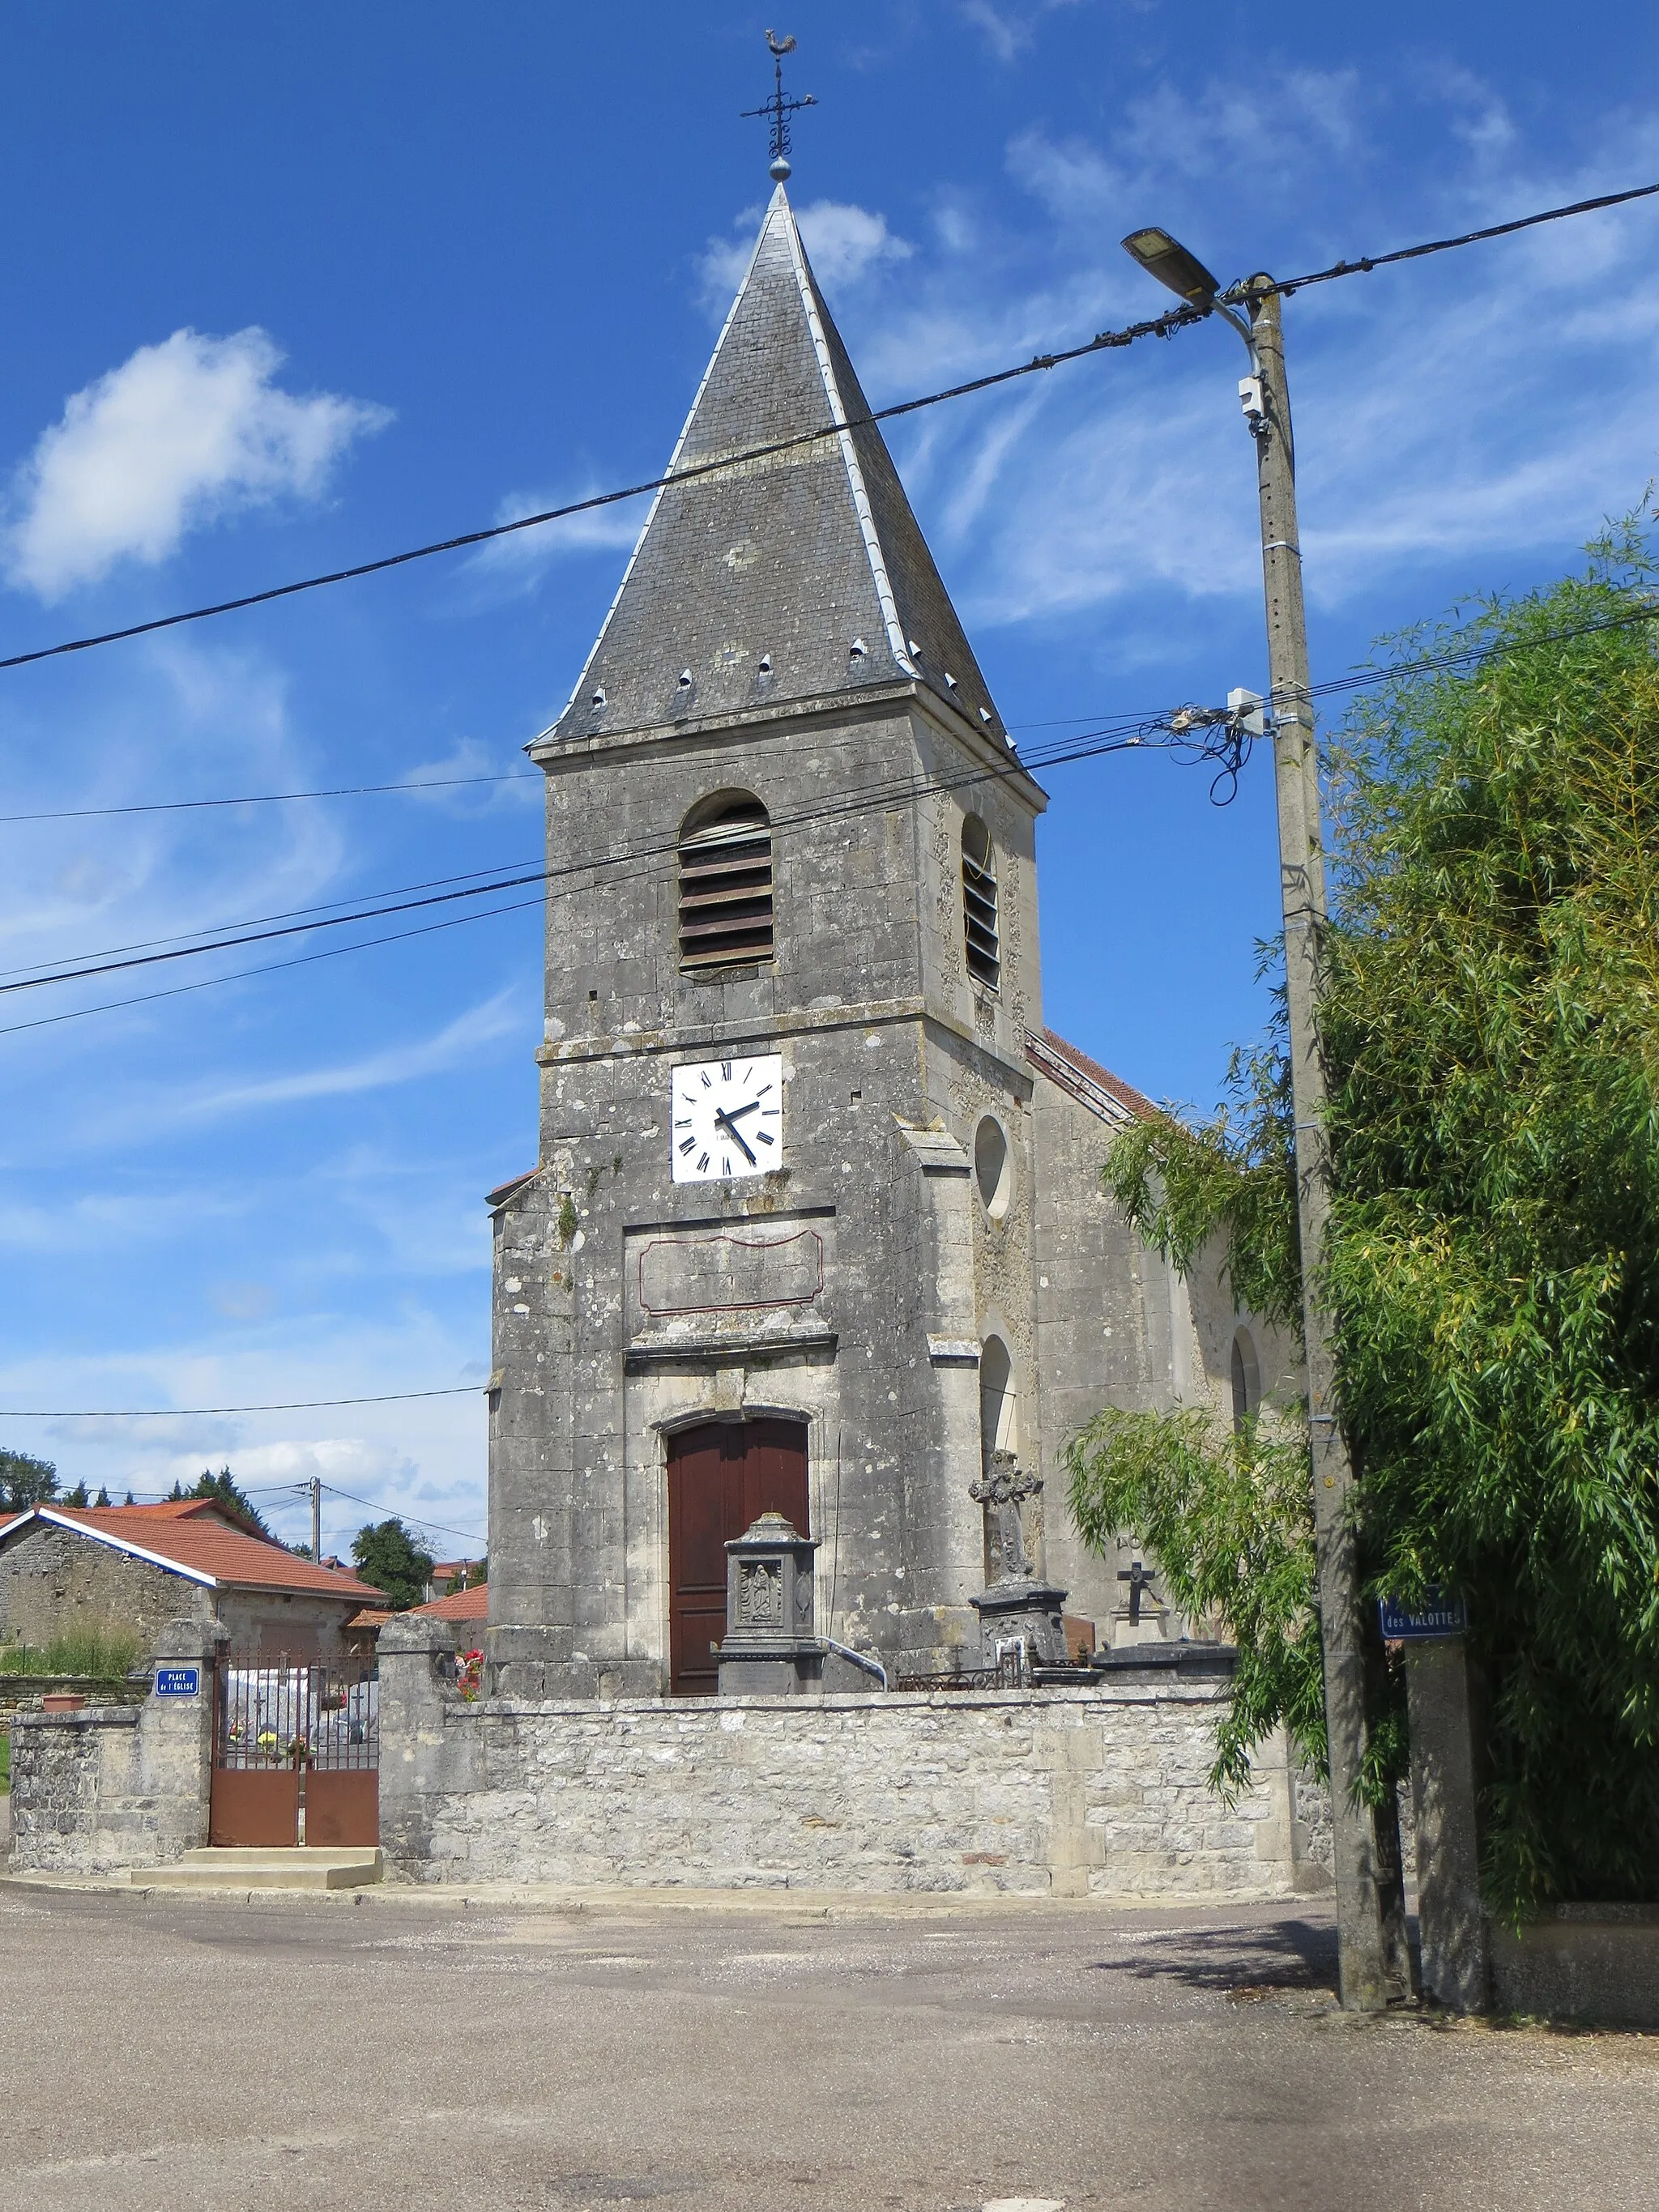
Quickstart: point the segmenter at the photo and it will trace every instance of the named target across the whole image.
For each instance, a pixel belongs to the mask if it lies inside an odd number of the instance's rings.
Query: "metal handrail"
[[[880,1661],[869,1655],[862,1653],[831,1638],[821,1635],[817,1640],[827,1653],[834,1653],[866,1672],[874,1675],[879,1680],[883,1691],[889,1691],[891,1686],[886,1668]]]

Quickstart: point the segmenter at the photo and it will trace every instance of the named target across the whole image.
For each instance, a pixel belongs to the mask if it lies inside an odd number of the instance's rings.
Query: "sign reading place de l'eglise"
[[[157,1667],[155,1681],[155,1694],[163,1697],[195,1697],[200,1693],[200,1669],[195,1666]]]
[[[1462,1595],[1431,1591],[1424,1606],[1408,1608],[1395,1600],[1385,1597],[1378,1602],[1382,1634],[1387,1642],[1461,1636],[1468,1631],[1467,1605]]]

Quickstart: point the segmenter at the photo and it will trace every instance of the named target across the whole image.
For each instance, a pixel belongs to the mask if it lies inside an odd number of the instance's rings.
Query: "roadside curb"
[[[1214,1917],[1238,1907],[1278,1906],[1305,1912],[1323,1901],[1250,1892],[1200,1898],[1184,1893],[1073,1898],[1028,1893],[905,1892],[854,1893],[769,1887],[721,1890],[635,1887],[573,1888],[550,1885],[474,1885],[386,1881],[336,1891],[240,1887],[185,1890],[116,1876],[18,1872],[0,1875],[0,1888],[60,1894],[96,1894],[179,1904],[259,1902],[297,1898],[333,1906],[431,1906],[482,1911],[527,1910],[566,1917],[613,1917],[656,1914],[810,1915],[817,1918],[986,1917],[1018,1909],[1091,1915],[1181,1911]]]

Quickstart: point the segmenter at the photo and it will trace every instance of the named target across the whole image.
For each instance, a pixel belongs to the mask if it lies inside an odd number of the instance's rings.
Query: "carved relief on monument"
[[[782,1624],[783,1607],[781,1571],[776,1562],[758,1561],[745,1564],[741,1571],[739,1586],[738,1625],[750,1626],[775,1626]]]
[[[824,1310],[835,1278],[836,1216],[829,1208],[736,1220],[728,1224],[643,1228],[624,1232],[624,1281],[631,1352],[672,1352],[693,1343],[735,1347],[823,1340],[830,1326]]]
[[[824,1286],[823,1239],[812,1229],[804,1228],[785,1236],[725,1231],[696,1237],[666,1235],[653,1237],[639,1250],[636,1287],[641,1311],[651,1317],[763,1309],[811,1304]]]

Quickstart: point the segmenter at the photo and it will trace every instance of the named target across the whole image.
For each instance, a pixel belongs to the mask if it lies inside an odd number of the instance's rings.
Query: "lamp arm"
[[[1261,365],[1249,325],[1236,311],[1224,305],[1218,299],[1213,303],[1213,311],[1220,315],[1239,335],[1249,353],[1252,375],[1259,376],[1261,373]]]

